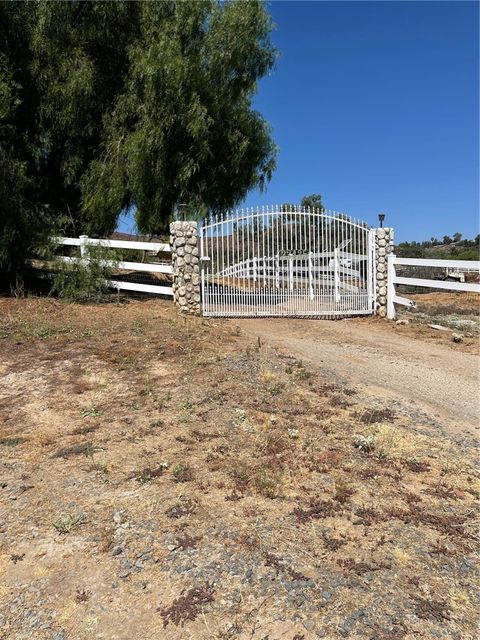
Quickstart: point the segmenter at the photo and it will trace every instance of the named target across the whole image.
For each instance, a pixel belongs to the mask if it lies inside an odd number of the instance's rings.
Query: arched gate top
[[[224,212],[210,215],[203,219],[202,226],[205,228],[213,227],[227,223],[234,223],[247,222],[257,218],[270,218],[273,216],[288,216],[292,222],[296,218],[307,217],[321,219],[331,223],[347,224],[364,230],[370,228],[368,223],[352,217],[344,213],[323,208],[315,208],[292,205],[284,204],[286,205],[267,205],[256,207],[228,210]]]

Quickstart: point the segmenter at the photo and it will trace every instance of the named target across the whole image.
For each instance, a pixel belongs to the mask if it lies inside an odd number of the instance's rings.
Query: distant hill
[[[116,231],[111,234],[110,239],[130,241],[155,242],[164,242],[168,241],[167,236],[153,236],[130,234]]]

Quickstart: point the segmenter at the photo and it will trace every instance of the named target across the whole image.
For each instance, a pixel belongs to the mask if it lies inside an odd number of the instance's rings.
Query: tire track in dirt
[[[442,421],[447,433],[456,435],[467,432],[473,435],[479,423],[479,359],[476,355],[455,350],[444,344],[436,344],[393,332],[390,323],[375,324],[359,319],[338,321],[283,319],[237,319],[236,323],[247,333],[277,348],[287,351],[344,384],[355,385],[368,395],[388,397],[411,409],[419,409]]]

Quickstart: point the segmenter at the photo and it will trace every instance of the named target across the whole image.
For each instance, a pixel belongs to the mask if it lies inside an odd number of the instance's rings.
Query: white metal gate
[[[375,304],[374,259],[374,233],[366,224],[337,213],[283,205],[279,207],[265,207],[232,212],[203,220],[200,232],[201,247],[203,315],[226,317],[286,316],[295,317],[334,317],[373,313]]]

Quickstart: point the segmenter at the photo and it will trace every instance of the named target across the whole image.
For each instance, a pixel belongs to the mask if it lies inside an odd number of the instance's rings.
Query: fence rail
[[[67,263],[74,263],[82,259],[88,259],[87,246],[99,246],[107,248],[133,250],[141,250],[156,253],[171,253],[171,246],[167,243],[134,241],[88,238],[86,235],[78,238],[60,237],[54,239],[59,245],[80,247],[81,258],[69,256],[57,256],[57,259]],[[109,286],[118,290],[123,290],[163,295],[173,297],[173,288],[168,286],[126,281],[115,279],[108,280]],[[173,270],[171,262],[140,262],[120,261],[111,264],[120,270],[138,272],[172,274]]]
[[[396,316],[395,304],[413,307],[417,306],[415,302],[396,294],[396,285],[410,286],[424,288],[439,289],[462,292],[480,293],[480,283],[450,280],[446,279],[453,276],[450,270],[460,274],[471,273],[480,274],[480,261],[437,259],[404,258],[391,254],[388,258],[387,283],[387,317],[394,320]],[[445,269],[445,279],[435,279],[411,277],[405,277],[396,273],[396,266],[404,266],[430,268],[436,269],[440,268]]]
[[[100,239],[90,238],[87,236],[81,236],[78,238],[62,237],[58,237],[54,239],[57,243],[64,245],[77,246],[91,245],[112,248],[122,248],[134,250],[143,250],[159,252],[171,252],[171,246],[167,243],[139,241],[132,241],[108,239]]]

